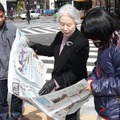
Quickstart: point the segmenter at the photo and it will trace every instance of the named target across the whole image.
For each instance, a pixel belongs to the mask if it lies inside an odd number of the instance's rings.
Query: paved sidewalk
[[[49,117],[44,113],[39,111],[39,110],[32,106],[26,103],[25,102],[24,109],[24,115],[29,118],[31,119],[29,120],[53,120]],[[96,120],[97,114],[94,109],[93,100],[93,99],[92,97],[89,101],[82,106],[81,111],[80,120]]]

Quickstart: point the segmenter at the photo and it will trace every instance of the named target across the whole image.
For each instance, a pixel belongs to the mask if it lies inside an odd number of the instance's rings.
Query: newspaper
[[[40,58],[36,54],[27,44],[29,41],[25,35],[18,29],[17,29],[15,41],[14,42],[11,50],[9,66],[8,81],[8,92],[13,94],[17,96],[26,102],[27,102],[35,107],[41,111],[45,112],[47,115],[56,120],[65,120],[65,116],[69,114],[71,114],[78,110],[80,107],[92,97],[92,95],[90,91],[86,91],[85,89],[88,85],[85,79],[84,79],[77,83],[71,86],[64,89],[58,91],[54,91],[48,94],[40,96],[39,95],[38,93],[39,91],[45,83],[46,81],[45,79],[47,68]]]

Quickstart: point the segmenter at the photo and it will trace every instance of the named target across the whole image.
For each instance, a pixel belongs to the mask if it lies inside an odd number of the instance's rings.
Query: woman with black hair
[[[120,120],[120,26],[119,19],[118,19],[103,9],[101,8],[93,8],[88,12],[83,21],[81,26],[81,30],[82,32],[87,38],[92,40],[94,44],[98,49],[98,54],[97,59],[95,63],[95,66],[92,72],[87,79],[89,86],[85,89],[87,90],[91,90],[94,96],[95,109],[100,117],[105,120]]]

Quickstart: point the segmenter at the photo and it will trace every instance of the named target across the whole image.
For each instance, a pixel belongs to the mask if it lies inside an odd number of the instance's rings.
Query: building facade
[[[0,1],[3,5],[5,9],[6,13],[6,16],[9,10],[13,10],[15,8],[17,1],[18,0],[0,0]]]
[[[120,0],[23,0],[25,6],[27,1],[28,2],[29,1],[30,6],[33,7],[44,9],[52,9],[50,10],[58,9],[65,4],[70,3],[74,5],[78,10],[87,10],[92,7],[97,6],[103,7],[104,8],[111,12],[112,12],[120,16]],[[7,15],[8,11],[13,10],[14,10],[17,5],[17,0],[0,0],[0,1],[3,5],[5,9]],[[26,9],[26,5],[23,9],[23,10]]]

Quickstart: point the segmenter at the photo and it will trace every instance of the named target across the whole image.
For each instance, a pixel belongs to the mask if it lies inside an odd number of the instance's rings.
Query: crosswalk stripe
[[[53,63],[44,63],[47,67],[48,68],[53,69],[54,66]],[[88,60],[87,62],[91,63],[89,62],[94,63],[96,60],[96,58],[88,58]],[[41,58],[41,60],[42,60],[42,59]],[[89,67],[89,66],[88,65],[88,67]]]
[[[99,49],[97,48],[90,48],[91,51],[97,51]]]
[[[57,29],[60,29],[59,25],[55,25],[55,24],[51,25],[48,24],[46,25],[46,23],[45,24],[40,25],[41,28],[47,28],[47,27],[53,28],[53,27]],[[39,25],[38,26],[39,26]]]
[[[38,34],[40,33],[35,31],[25,28],[23,28],[22,31],[28,32],[34,34]],[[26,33],[25,32],[25,34],[26,34]]]
[[[43,56],[39,56],[38,55],[39,59],[44,60],[54,60],[54,57],[49,57]]]
[[[92,40],[89,40],[89,43],[92,44],[93,44]]]
[[[94,63],[96,60],[96,58],[88,58],[88,61],[86,62],[90,62]]]
[[[46,29],[54,32],[58,32],[59,30],[54,29],[47,27],[49,28],[44,28]]]
[[[51,78],[51,73],[47,73],[45,77],[46,80],[50,80]],[[91,72],[94,67],[95,66],[87,66],[87,71],[90,72]]]
[[[54,33],[47,30],[45,30],[38,28],[31,28],[34,30],[45,33]]]
[[[95,45],[90,43],[90,46],[93,47],[95,47],[93,46]]]
[[[97,56],[97,52],[90,52],[89,55],[93,56]]]
[[[44,63],[47,68],[49,69],[53,69],[54,68],[54,64],[48,63]],[[87,70],[90,71],[91,71],[94,66],[87,66]]]
[[[90,72],[91,72],[94,67],[95,66],[87,66],[87,71]]]
[[[59,31],[59,29],[46,28],[42,29],[44,28],[36,28],[38,27],[34,28],[36,27],[30,29],[26,28],[21,28],[21,30],[24,34],[28,35],[33,34],[43,34],[47,33],[47,34],[51,33],[55,33]]]
[[[39,59],[44,60],[54,60],[54,57],[41,56],[39,56]],[[88,58],[88,62],[95,62],[96,58]],[[88,54],[91,56],[96,56],[98,54],[91,52]],[[90,55],[90,53],[91,53],[91,54]]]

